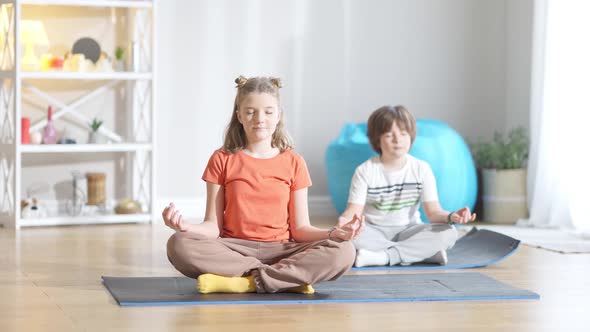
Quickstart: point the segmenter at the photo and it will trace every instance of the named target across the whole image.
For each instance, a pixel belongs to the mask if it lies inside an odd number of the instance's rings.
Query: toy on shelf
[[[47,217],[47,212],[45,207],[39,204],[38,198],[32,198],[30,199],[25,199],[21,200],[21,212],[22,218],[28,219],[29,218],[43,218]]]
[[[42,55],[41,60],[41,71],[60,71],[63,69],[63,65],[64,61],[62,57],[54,56],[50,53],[46,53]]]

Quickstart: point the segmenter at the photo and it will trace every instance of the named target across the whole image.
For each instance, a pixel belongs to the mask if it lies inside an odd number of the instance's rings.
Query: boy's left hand
[[[476,217],[475,213],[472,214],[469,208],[470,207],[464,207],[452,213],[450,218],[452,222],[459,224],[465,224],[470,222],[475,221]]]

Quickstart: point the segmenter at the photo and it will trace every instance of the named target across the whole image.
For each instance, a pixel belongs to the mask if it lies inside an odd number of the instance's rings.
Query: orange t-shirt
[[[231,153],[221,150],[217,150],[212,154],[202,177],[203,180],[223,186],[225,191],[225,199],[223,228],[221,237],[236,238],[266,242],[279,241],[286,241],[290,240],[289,225],[289,213],[288,209],[291,192],[311,186],[311,181],[307,167],[303,158],[292,150],[287,150],[270,159],[259,159],[248,155],[243,152]]]

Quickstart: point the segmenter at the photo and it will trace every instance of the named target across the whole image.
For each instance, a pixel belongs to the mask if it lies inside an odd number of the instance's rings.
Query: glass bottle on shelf
[[[57,133],[52,120],[52,110],[51,106],[48,107],[47,116],[47,123],[43,131],[43,133],[42,140],[43,144],[55,144],[57,141]]]

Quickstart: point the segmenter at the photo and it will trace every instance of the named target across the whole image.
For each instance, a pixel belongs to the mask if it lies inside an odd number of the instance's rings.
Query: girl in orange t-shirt
[[[311,182],[305,160],[292,149],[292,143],[284,127],[279,95],[280,79],[264,77],[245,78],[241,76],[236,79],[237,90],[232,117],[226,131],[224,145],[211,156],[202,178],[207,184],[207,202],[204,222],[200,224],[188,224],[172,202],[162,213],[165,224],[177,232],[169,238],[167,249],[169,260],[183,275],[198,279],[198,288],[201,293],[227,292],[236,293],[254,292],[269,293],[288,291],[310,294],[314,292],[311,285],[317,282],[337,279],[351,267],[355,258],[355,249],[350,241],[358,236],[364,225],[364,217],[355,215],[347,222],[328,230],[314,227],[309,221],[307,194]]]

